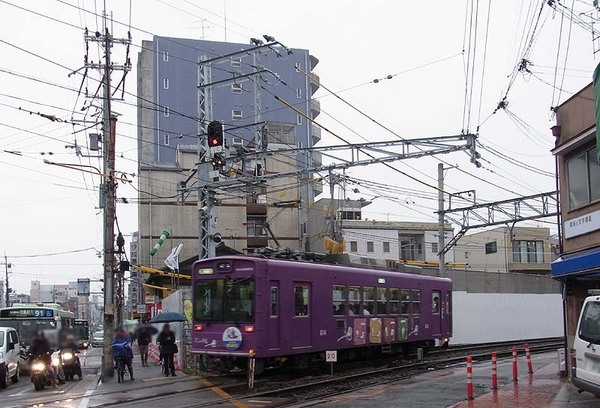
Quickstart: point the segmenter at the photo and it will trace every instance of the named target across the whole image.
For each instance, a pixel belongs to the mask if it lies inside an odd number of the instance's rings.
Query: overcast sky
[[[317,120],[352,142],[459,134],[462,130],[479,131],[481,142],[506,155],[547,172],[554,172],[554,161],[549,151],[554,143],[549,129],[555,122],[549,110],[589,83],[595,66],[591,34],[565,18],[561,23],[561,14],[544,9],[529,59],[532,73],[518,74],[508,95],[510,115],[503,110],[491,115],[507,88],[510,75],[518,59],[520,43],[542,2],[511,0],[493,2],[487,31],[488,2],[481,0],[477,28],[473,93],[468,130],[463,119],[465,92],[465,63],[469,55],[464,47],[466,1],[348,0],[311,1],[177,0],[136,0],[130,1],[114,0],[106,2],[116,21],[131,24],[134,45],[130,50],[134,68],[141,41],[159,35],[212,40],[247,43],[249,38],[268,33],[291,48],[306,48],[321,61],[315,69],[324,85],[334,90],[346,90],[339,95],[397,133],[393,135],[320,89],[322,114]],[[79,112],[85,99],[76,92],[0,72],[0,225],[2,230],[0,247],[13,265],[10,286],[28,294],[31,279],[40,279],[43,284],[61,283],[81,277],[100,278],[103,270],[97,253],[102,247],[102,217],[98,205],[98,177],[45,164],[43,160],[99,166],[98,159],[78,158],[66,145],[76,143],[86,146],[86,137],[81,126],[55,122],[21,111],[18,107],[68,120],[84,118]],[[68,88],[80,88],[81,75],[66,76],[82,66],[85,52],[81,26],[97,31],[99,19],[78,9],[101,13],[103,1],[81,0],[0,0],[0,70],[41,79]],[[481,181],[455,169],[447,172],[447,191],[476,190],[479,199],[496,200],[554,190],[554,179],[511,164],[482,150],[484,168],[476,169],[462,152],[442,158],[487,182]],[[399,192],[375,199],[366,216],[378,220],[436,221],[434,191],[380,165],[348,171],[349,176],[425,192]],[[135,97],[129,95],[113,109],[121,114],[117,132],[118,170],[129,173],[137,173]],[[425,158],[393,165],[430,184],[435,184],[437,158]],[[135,204],[118,204],[119,226],[125,235],[138,229]],[[135,189],[120,184],[118,197],[136,198]],[[126,90],[133,94],[136,90],[136,70],[127,76]],[[387,195],[360,187],[354,198]],[[112,60],[122,64],[125,50],[116,45]],[[113,36],[125,37],[128,28],[115,22]],[[59,253],[78,250],[82,252],[53,256],[29,257],[38,254]],[[90,60],[99,61],[97,46],[90,47]],[[98,84],[90,79],[84,86],[93,94]],[[337,141],[323,132],[322,145]],[[583,12],[592,9],[586,2],[576,2]],[[393,79],[367,83],[393,74]],[[40,15],[13,7],[10,2]],[[22,50],[43,56],[46,61]],[[527,225],[551,226],[535,222]]]

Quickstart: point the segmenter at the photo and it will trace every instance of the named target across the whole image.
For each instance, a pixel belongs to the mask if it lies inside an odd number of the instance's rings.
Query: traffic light
[[[208,124],[207,132],[208,136],[208,142],[209,148],[218,147],[223,147],[223,127],[220,121],[213,121]]]
[[[215,153],[211,159],[211,163],[213,167],[214,170],[221,170],[225,164],[225,160],[221,154],[217,153]]]

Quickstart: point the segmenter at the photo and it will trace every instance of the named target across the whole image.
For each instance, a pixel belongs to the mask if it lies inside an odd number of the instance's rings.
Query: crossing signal
[[[220,121],[213,121],[208,124],[207,132],[208,136],[208,142],[209,148],[218,147],[223,146],[223,127]]]

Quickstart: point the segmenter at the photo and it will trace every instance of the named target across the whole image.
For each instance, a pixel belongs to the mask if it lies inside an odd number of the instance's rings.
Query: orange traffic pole
[[[472,371],[472,359],[471,357],[467,357],[467,398],[468,400],[472,400],[474,399],[473,394]]]
[[[518,377],[517,360],[517,351],[516,347],[512,349],[512,363],[513,379],[514,381],[518,381]]]
[[[533,369],[531,360],[531,356],[529,346],[526,342],[525,346],[526,360],[527,360],[528,368],[528,372],[529,374],[533,374]]]
[[[497,377],[497,354],[496,352],[492,352],[492,387],[490,387],[494,390],[498,390]]]

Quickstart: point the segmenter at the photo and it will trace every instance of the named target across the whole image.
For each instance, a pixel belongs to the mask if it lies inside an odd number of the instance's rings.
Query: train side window
[[[370,315],[375,313],[374,305],[375,303],[375,288],[371,287],[364,287],[363,289],[364,301],[364,305],[363,314],[366,315]]]
[[[278,293],[278,288],[276,287],[271,287],[270,298],[270,316],[273,317],[277,317],[278,315],[279,298]]]
[[[411,293],[411,312],[413,315],[418,314],[420,314],[421,291],[419,290],[412,290]]]
[[[360,314],[361,298],[360,291],[360,287],[350,287],[348,295],[349,305],[348,315],[356,315]]]
[[[387,290],[386,288],[378,287],[377,290],[377,314],[381,315],[383,314],[387,314],[387,300],[388,302]]]
[[[295,316],[309,316],[309,305],[310,307],[309,298],[309,285],[295,285]]]
[[[390,314],[399,314],[399,290],[396,288],[390,288],[389,292]]]
[[[332,307],[333,315],[346,315],[346,297],[347,299],[346,291],[346,287],[342,285],[333,285],[332,295],[333,303]]]
[[[410,290],[406,289],[402,289],[401,292],[401,314],[406,315],[410,313]]]
[[[440,314],[441,302],[441,292],[439,291],[433,291],[432,294],[432,313],[435,314]]]

